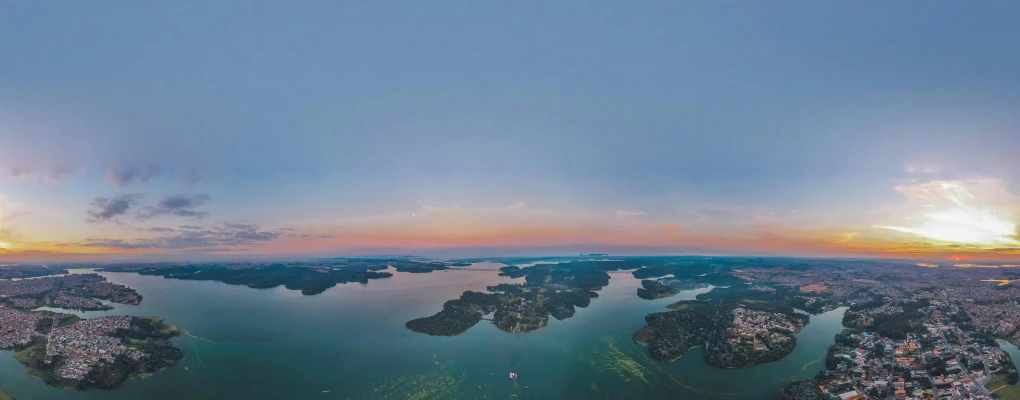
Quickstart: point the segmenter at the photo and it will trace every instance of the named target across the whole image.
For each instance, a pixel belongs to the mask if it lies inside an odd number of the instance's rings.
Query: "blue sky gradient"
[[[948,244],[874,226],[916,224],[925,210],[895,187],[954,181],[971,190],[992,180],[998,191],[977,201],[1003,219],[1015,222],[1016,149],[1020,149],[1020,53],[1020,4],[1013,2],[733,2],[729,1],[559,2],[453,2],[408,4],[397,2],[0,2],[0,153],[3,242],[11,257],[34,248],[46,254],[137,251],[213,253],[348,252],[368,247],[471,248],[495,226],[507,227],[483,245],[565,251],[602,245],[720,253],[879,254],[909,242],[910,255],[956,253]],[[266,229],[288,229],[259,248],[143,246],[138,240],[160,237],[140,230],[188,224],[172,217],[138,222],[127,213],[106,224],[83,219],[96,199],[143,193],[133,211],[173,194],[206,195],[204,224],[247,223]],[[419,224],[408,217],[435,216],[436,207],[474,215]],[[804,246],[752,245],[763,235],[786,235]],[[852,232],[869,240],[858,248],[830,248],[833,241]],[[663,225],[683,228],[684,238],[648,237]],[[504,222],[495,211],[521,202],[524,214]],[[133,249],[87,246],[113,238],[141,246]],[[334,238],[299,244],[300,235],[286,231]],[[552,231],[561,239],[546,244],[536,232]],[[405,239],[397,232],[420,232]]]

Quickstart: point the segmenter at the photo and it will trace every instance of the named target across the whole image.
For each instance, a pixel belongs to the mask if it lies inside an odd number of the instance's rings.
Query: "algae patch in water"
[[[360,399],[372,399],[376,400],[395,399],[420,400],[443,399],[458,399],[459,390],[465,379],[464,375],[455,376],[449,372],[450,363],[448,361],[431,371],[415,375],[400,377],[385,383],[364,394],[356,397]]]
[[[622,380],[627,382],[638,380],[649,383],[645,376],[646,368],[633,358],[620,349],[616,344],[615,339],[610,337],[603,339],[605,347],[601,352],[597,350],[591,359],[591,365],[597,370],[601,372],[611,372],[615,374]]]

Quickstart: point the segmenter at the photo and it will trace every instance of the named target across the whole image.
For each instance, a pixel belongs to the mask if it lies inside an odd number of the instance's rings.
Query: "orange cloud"
[[[676,225],[663,225],[659,228],[663,231],[673,233],[679,233],[684,231],[685,230],[681,227]]]

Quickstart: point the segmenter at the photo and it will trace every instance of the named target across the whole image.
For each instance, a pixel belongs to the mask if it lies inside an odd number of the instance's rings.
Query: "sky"
[[[1020,73],[1020,3],[1005,1],[848,2],[772,1],[343,2],[158,1],[32,2],[0,0],[0,262],[390,254],[440,255],[711,254],[983,260],[1020,260]]]

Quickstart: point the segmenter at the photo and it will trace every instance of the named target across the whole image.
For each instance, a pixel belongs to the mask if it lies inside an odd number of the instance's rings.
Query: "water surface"
[[[825,351],[841,328],[842,309],[815,316],[798,336],[798,346],[790,356],[776,362],[746,369],[726,370],[705,366],[699,348],[674,363],[660,363],[649,358],[646,348],[631,341],[630,334],[644,325],[645,314],[667,310],[664,306],[711,290],[707,288],[684,292],[671,298],[648,301],[635,296],[641,282],[626,273],[613,273],[611,282],[587,308],[579,309],[574,317],[561,321],[552,320],[547,328],[519,336],[503,333],[485,320],[457,337],[434,337],[407,331],[405,321],[435,313],[465,290],[484,290],[487,285],[519,281],[497,276],[498,264],[479,263],[470,268],[492,268],[492,272],[447,270],[424,274],[395,273],[392,278],[338,286],[314,297],[281,288],[260,290],[214,282],[173,280],[127,273],[100,273],[111,281],[133,287],[145,297],[139,306],[115,305],[115,310],[75,313],[88,318],[106,315],[160,316],[186,333],[173,341],[186,353],[181,363],[147,378],[130,381],[112,391],[92,389],[80,392],[52,388],[28,374],[9,352],[0,352],[0,387],[20,400],[45,399],[351,399],[506,398],[514,394],[523,399],[593,398],[612,399],[632,398],[725,399],[768,398],[791,379],[810,378],[823,368]],[[516,383],[506,378],[511,369],[520,373]]]

